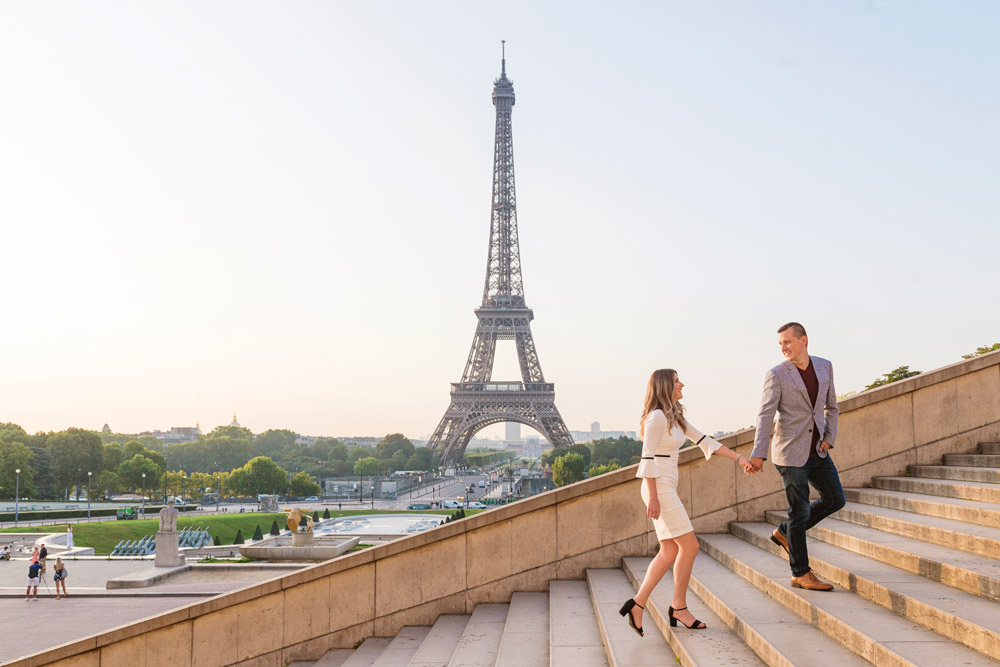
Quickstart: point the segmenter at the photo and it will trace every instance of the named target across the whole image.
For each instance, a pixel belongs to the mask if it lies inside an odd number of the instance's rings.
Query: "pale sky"
[[[294,2],[5,2],[0,3],[0,291],[0,416],[31,431],[109,425],[119,431],[228,423],[234,410],[253,431],[282,427],[313,435],[428,435],[442,416],[470,349],[486,269],[494,123],[490,92],[500,68],[500,39],[507,39],[507,68],[517,95],[513,121],[523,275],[540,361],[569,429],[635,430],[649,372],[664,365],[679,369],[692,422],[705,431],[738,429],[754,422],[764,371],[780,361],[775,328],[793,318],[808,326],[812,353],[833,360],[839,393],[859,388],[901,364],[928,371],[1000,338],[997,306],[1000,119],[1000,5],[994,2]],[[515,378],[513,346],[502,348],[494,379]]]

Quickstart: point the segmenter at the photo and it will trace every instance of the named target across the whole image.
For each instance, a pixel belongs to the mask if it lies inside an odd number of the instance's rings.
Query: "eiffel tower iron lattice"
[[[461,457],[473,435],[486,426],[502,422],[516,422],[527,425],[541,433],[553,447],[569,447],[573,441],[555,404],[554,383],[545,382],[530,328],[533,312],[525,303],[521,270],[517,222],[511,116],[515,98],[512,81],[507,78],[503,56],[500,78],[494,82],[493,103],[496,108],[496,126],[489,253],[482,305],[475,310],[478,324],[461,382],[452,384],[450,404],[428,444],[439,462],[444,463]],[[514,340],[521,372],[521,382],[492,381],[492,376],[497,340]]]

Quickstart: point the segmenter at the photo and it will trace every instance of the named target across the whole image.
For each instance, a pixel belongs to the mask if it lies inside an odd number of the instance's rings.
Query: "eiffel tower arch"
[[[479,321],[461,382],[452,384],[450,404],[428,444],[439,462],[446,463],[462,456],[473,434],[489,425],[502,422],[518,422],[536,430],[554,447],[568,447],[574,443],[556,406],[554,384],[545,381],[530,329],[533,311],[526,306],[521,271],[516,206],[511,116],[515,98],[512,81],[507,78],[503,57],[500,78],[494,81],[493,103],[496,108],[496,125],[490,239],[486,278],[481,306],[474,311]],[[499,340],[514,340],[521,374],[520,381],[494,381],[492,376],[496,345]]]

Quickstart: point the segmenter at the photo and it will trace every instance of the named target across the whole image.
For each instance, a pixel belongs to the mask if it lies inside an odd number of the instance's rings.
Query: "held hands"
[[[741,455],[737,456],[737,462],[743,469],[745,474],[749,475],[754,474],[758,471],[752,462]]]
[[[763,470],[763,465],[764,459],[760,457],[751,457],[750,461],[756,471],[759,472]]]

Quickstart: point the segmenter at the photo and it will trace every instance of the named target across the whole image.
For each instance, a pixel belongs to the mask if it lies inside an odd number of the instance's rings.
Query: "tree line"
[[[94,497],[145,490],[147,496],[165,490],[169,494],[199,494],[218,489],[220,493],[244,497],[260,493],[286,493],[297,496],[315,495],[321,492],[316,480],[361,474],[370,475],[401,470],[432,470],[437,466],[429,449],[416,446],[401,434],[386,435],[373,450],[349,445],[335,439],[319,439],[311,443],[296,443],[297,434],[287,429],[272,429],[256,435],[244,427],[222,426],[189,442],[165,445],[153,436],[133,436],[71,428],[64,431],[30,434],[17,424],[5,423],[0,425],[0,498],[13,498],[17,489],[22,498],[67,499],[90,487]]]

